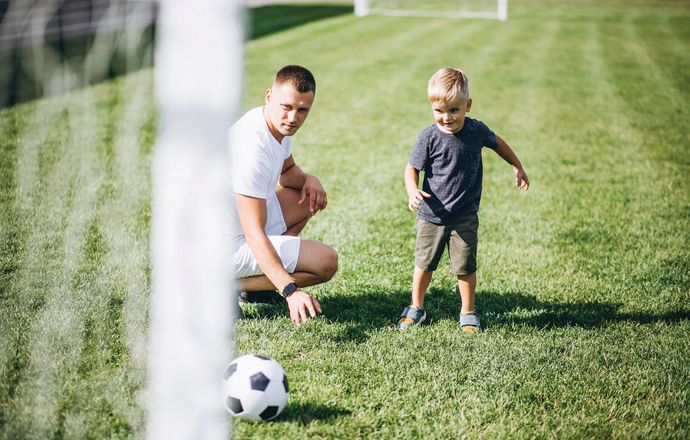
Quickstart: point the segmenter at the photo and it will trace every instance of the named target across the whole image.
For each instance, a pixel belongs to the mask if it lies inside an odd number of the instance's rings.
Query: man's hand
[[[326,192],[319,180],[319,179],[311,175],[307,175],[304,182],[301,192],[301,197],[298,203],[301,204],[309,197],[309,207],[311,215],[317,214],[316,212],[325,208],[327,204],[327,197]]]
[[[526,174],[522,168],[518,168],[517,170],[516,168],[516,176],[515,185],[520,189],[527,190],[529,187],[529,182],[528,178]]]
[[[411,211],[418,210],[420,201],[424,198],[428,198],[432,196],[431,195],[415,187],[412,191],[408,192],[408,207]]]
[[[301,290],[298,290],[286,298],[291,319],[296,326],[307,322],[308,319],[316,317],[316,314],[322,312],[321,307],[317,300]]]

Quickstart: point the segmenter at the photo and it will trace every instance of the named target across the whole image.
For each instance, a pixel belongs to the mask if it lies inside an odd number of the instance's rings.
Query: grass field
[[[329,284],[311,289],[323,305],[324,315],[302,327],[294,327],[281,307],[248,306],[236,332],[236,354],[251,352],[272,356],[284,365],[291,383],[290,405],[277,421],[268,424],[234,423],[235,438],[689,438],[690,425],[690,2],[678,0],[648,2],[513,0],[508,22],[373,17],[355,18],[338,6],[292,9],[313,20],[303,25],[278,23],[292,11],[265,9],[267,20],[246,46],[245,109],[258,105],[275,69],[287,63],[310,66],[319,84],[312,115],[295,139],[295,156],[300,166],[320,177],[329,194],[329,207],[309,224],[303,236],[332,244],[340,253],[340,271]],[[147,318],[149,290],[150,163],[155,133],[151,71],[145,70],[75,92],[0,110],[0,439],[127,438],[143,436]],[[484,191],[481,210],[477,306],[487,331],[478,335],[461,334],[456,324],[459,300],[444,258],[426,301],[434,323],[399,335],[391,328],[409,297],[414,245],[414,215],[407,210],[401,174],[417,132],[432,122],[424,90],[429,75],[445,65],[461,67],[468,73],[474,102],[470,116],[483,120],[513,146],[526,168],[532,186],[526,194],[513,189],[511,168],[489,150],[484,155]]]

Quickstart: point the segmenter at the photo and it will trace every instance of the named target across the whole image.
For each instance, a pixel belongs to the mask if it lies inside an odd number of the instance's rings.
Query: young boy
[[[528,190],[529,182],[521,163],[509,145],[480,121],[466,117],[466,113],[470,111],[472,100],[469,95],[468,78],[460,69],[444,68],[433,74],[428,84],[428,96],[435,123],[420,132],[404,172],[404,180],[407,193],[409,210],[418,210],[415,261],[412,285],[412,304],[404,309],[397,326],[400,331],[419,324],[428,319],[424,306],[424,298],[432,276],[447,245],[449,252],[451,272],[457,275],[461,301],[459,324],[464,331],[475,332],[480,330],[481,324],[474,306],[476,282],[476,262],[478,221],[478,212],[482,188],[482,168],[481,148],[486,146],[491,148],[512,167],[516,174],[515,184],[518,188]],[[420,170],[425,172],[421,191],[418,187]]]

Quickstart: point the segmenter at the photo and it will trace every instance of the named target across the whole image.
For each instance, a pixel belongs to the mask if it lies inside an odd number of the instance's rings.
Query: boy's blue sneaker
[[[464,332],[477,332],[481,331],[481,325],[479,317],[476,313],[472,313],[464,314],[461,313],[459,316],[459,325]]]
[[[420,309],[412,306],[408,306],[402,311],[401,317],[396,326],[396,329],[401,331],[407,329],[412,326],[421,324],[426,320],[427,316],[425,309]]]

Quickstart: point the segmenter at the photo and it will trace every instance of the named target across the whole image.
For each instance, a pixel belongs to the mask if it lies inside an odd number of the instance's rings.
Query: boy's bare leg
[[[415,266],[413,274],[412,291],[412,306],[420,309],[424,308],[424,298],[432,278],[433,272],[423,270],[416,266]]]
[[[475,310],[475,300],[476,278],[476,272],[468,275],[458,276],[458,283],[461,299],[461,314],[473,313]]]

